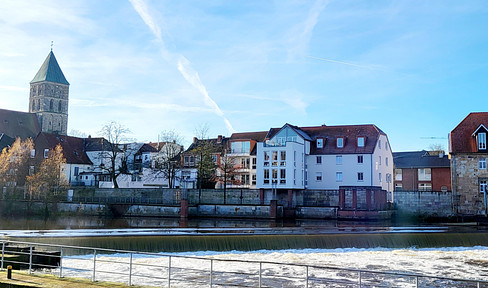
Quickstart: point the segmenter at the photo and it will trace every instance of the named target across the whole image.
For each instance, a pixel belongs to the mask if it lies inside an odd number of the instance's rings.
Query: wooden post
[[[260,204],[263,205],[264,205],[264,189],[260,188],[262,189],[259,189]]]
[[[352,189],[352,208],[355,210],[357,210],[357,189]]]
[[[270,200],[270,218],[275,219],[277,218],[277,200]]]
[[[290,189],[288,191],[288,208],[292,208],[293,204],[292,206],[293,202],[292,204],[293,200],[293,191],[294,190]]]

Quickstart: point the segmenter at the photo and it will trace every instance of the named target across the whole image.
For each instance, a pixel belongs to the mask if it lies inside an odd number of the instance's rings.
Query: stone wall
[[[397,210],[399,214],[408,214],[417,216],[436,217],[446,217],[454,215],[452,208],[452,192],[415,191],[402,191],[400,192],[394,192],[394,202],[396,205]]]
[[[485,154],[459,154],[453,155],[451,162],[452,180],[453,181],[452,188],[455,194],[455,201],[454,206],[459,214],[470,215],[480,215],[485,214],[484,194],[480,193],[479,184],[479,180],[488,180],[488,169],[479,169],[479,158],[488,158],[488,154],[484,153]]]

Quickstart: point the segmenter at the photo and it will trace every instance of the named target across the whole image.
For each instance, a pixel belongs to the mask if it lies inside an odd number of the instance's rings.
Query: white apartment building
[[[337,189],[341,186],[377,186],[389,192],[393,190],[392,180],[393,168],[393,158],[387,135],[374,125],[319,126],[311,127],[297,127],[286,123],[281,129],[271,128],[265,141],[257,144],[257,188],[268,189],[315,189],[320,190]]]

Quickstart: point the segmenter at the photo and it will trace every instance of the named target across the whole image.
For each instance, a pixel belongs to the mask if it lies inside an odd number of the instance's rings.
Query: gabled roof
[[[55,57],[53,52],[51,51],[45,60],[37,73],[33,79],[30,83],[33,83],[45,81],[69,85],[69,83],[66,79]]]
[[[467,116],[451,131],[450,136],[450,147],[451,153],[470,153],[477,152],[477,145],[475,137],[473,136],[476,131],[483,126],[488,128],[488,112],[472,112]]]
[[[105,138],[100,137],[96,137],[94,138],[90,137],[88,138],[84,138],[84,142],[85,150],[86,152],[107,151],[111,151],[112,144],[105,139]]]
[[[267,133],[268,135],[268,131],[262,131],[258,132],[249,132],[237,133],[233,133],[230,138],[230,141],[239,140],[253,140],[259,142],[263,142],[266,138]]]
[[[84,150],[84,139],[76,137],[46,133],[43,132],[38,135],[34,141],[35,142],[36,152],[37,155],[41,155],[44,153],[40,153],[45,149],[53,150],[59,143],[63,149],[63,154],[68,164],[81,164],[90,165],[94,164],[90,160]]]
[[[227,147],[228,142],[229,138],[222,137],[220,142],[219,143],[219,138],[207,139],[200,140],[200,139],[195,138],[193,143],[183,152],[185,153],[189,153],[189,154],[193,153],[195,149],[202,147],[205,145],[211,145],[212,148],[213,146],[213,153],[220,153],[224,151]]]
[[[473,133],[472,136],[476,136],[476,135],[480,129],[484,130],[484,132],[487,132],[488,130],[482,123]]]
[[[314,141],[318,138],[324,139],[324,148],[317,148],[314,142],[311,144],[311,155],[336,154],[358,154],[360,153],[369,154],[373,153],[380,135],[387,135],[375,125],[371,124],[359,125],[350,125],[328,126],[324,125],[308,127],[299,127],[288,124],[282,127],[288,126],[301,135],[305,134],[307,140]],[[270,139],[283,128],[271,128],[267,134],[266,139]],[[365,137],[365,147],[357,147],[357,137]],[[337,148],[336,145],[337,138],[344,138],[345,142],[343,148]]]
[[[0,153],[6,147],[8,147],[12,145],[15,141],[15,139],[6,135],[2,133],[0,133]]]
[[[431,155],[428,151],[422,150],[424,151],[400,152],[393,152],[393,159],[395,168],[401,169],[414,168],[450,168],[450,160],[447,155],[443,155],[440,158],[439,155]]]
[[[19,137],[23,140],[29,138],[34,138],[41,131],[39,123],[37,118],[34,113],[30,113],[15,111],[10,110],[0,109],[0,133],[3,133],[11,138],[15,138]]]

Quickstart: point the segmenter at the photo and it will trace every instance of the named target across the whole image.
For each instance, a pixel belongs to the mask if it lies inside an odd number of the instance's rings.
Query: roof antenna
[[[53,41],[51,41],[51,53],[53,50]]]

